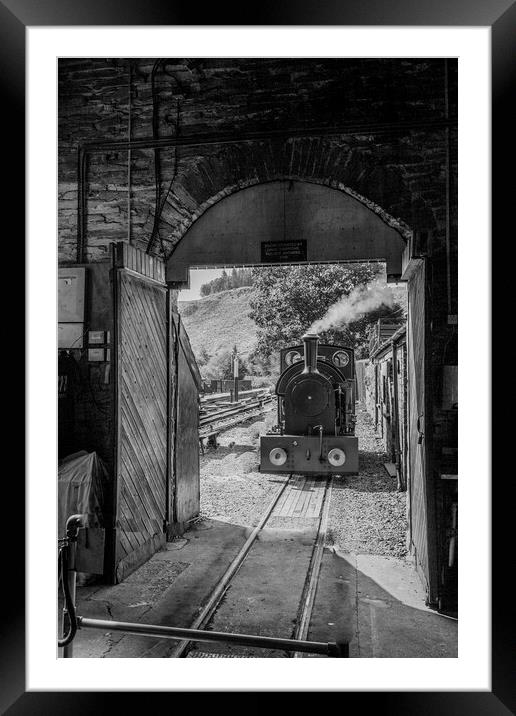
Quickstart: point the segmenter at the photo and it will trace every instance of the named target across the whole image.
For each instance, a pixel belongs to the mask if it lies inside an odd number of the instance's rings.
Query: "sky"
[[[178,301],[188,301],[200,299],[200,289],[201,285],[221,276],[223,272],[223,269],[190,269],[190,288],[179,292]]]

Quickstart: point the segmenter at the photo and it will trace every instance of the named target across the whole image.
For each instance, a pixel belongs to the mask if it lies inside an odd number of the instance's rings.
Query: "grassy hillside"
[[[198,356],[204,347],[210,356],[214,355],[222,348],[232,348],[236,344],[240,353],[245,353],[253,349],[256,343],[256,324],[247,316],[250,310],[249,305],[253,292],[253,287],[241,287],[206,296],[198,300],[178,303],[178,308],[191,342],[194,353]]]
[[[241,356],[247,354],[255,348],[257,340],[257,328],[254,322],[249,318],[250,304],[254,291],[253,287],[241,287],[209,295],[194,301],[179,301],[178,308],[189,337],[195,355],[199,357],[204,347],[210,356],[214,356],[222,349],[232,349],[235,344]],[[390,285],[397,302],[406,309],[407,301],[405,285],[401,284],[398,286]]]

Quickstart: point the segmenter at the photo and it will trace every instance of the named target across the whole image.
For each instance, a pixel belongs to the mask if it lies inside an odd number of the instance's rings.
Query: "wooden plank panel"
[[[287,516],[292,516],[296,505],[301,495],[301,490],[304,483],[304,477],[297,475],[295,484],[291,488],[291,493],[288,501],[285,507],[285,511]]]
[[[324,484],[318,485],[314,495],[313,496],[310,506],[306,513],[306,517],[317,517],[320,511],[324,495]]]
[[[162,541],[164,520],[166,515],[167,443],[167,375],[168,365],[167,342],[166,289],[120,269],[118,305],[119,336],[117,376],[119,439],[117,475],[119,495],[117,513],[119,547],[117,551],[118,566],[117,577],[123,578],[124,570],[133,569],[159,547]],[[129,247],[124,256],[125,265],[130,269],[150,273],[151,265],[135,247]]]
[[[177,356],[178,361],[177,370],[176,413],[177,419],[175,448],[176,452],[175,517],[178,522],[183,523],[198,515],[200,507],[199,460],[198,433],[199,418],[198,397],[198,387],[192,375],[187,358],[180,342],[178,347]]]
[[[124,466],[126,470],[125,474],[127,478],[124,484],[124,488],[127,494],[126,499],[134,512],[138,515],[138,519],[142,524],[145,530],[150,533],[154,532],[156,527],[155,512],[152,508],[146,490],[142,490],[138,482],[142,482],[141,477],[141,470],[132,463],[128,461],[127,454],[123,456]]]
[[[129,525],[130,521],[130,517],[128,514],[124,491],[122,491],[120,496],[119,505],[119,525],[125,536],[130,546],[131,551],[139,547],[140,543],[135,535]]]
[[[289,487],[284,490],[275,506],[273,514],[280,517],[283,513],[283,509],[286,501],[289,494],[290,489]]]
[[[307,502],[310,498],[310,490],[309,492],[310,484],[310,480],[306,477],[301,488],[299,497],[296,503],[293,513],[294,516],[301,516],[306,506]]]
[[[424,265],[420,266],[409,282],[408,288],[409,304],[408,336],[409,366],[408,379],[409,413],[410,418],[408,428],[410,475],[410,539],[417,564],[428,586],[430,581],[428,545],[428,526],[425,481],[426,474],[424,442],[420,442],[419,426],[424,433],[425,409],[425,287]]]
[[[154,489],[146,492],[150,502],[153,506],[151,511],[154,514],[165,490],[162,479],[162,474],[157,463],[161,456],[152,450],[144,430],[133,424],[134,416],[124,407],[120,414],[124,421],[122,435],[124,441],[122,454],[126,454],[129,460],[138,471],[143,489],[147,483],[152,483]],[[138,449],[134,448],[138,444]]]
[[[162,405],[153,405],[152,400],[156,393],[164,390],[164,386],[152,386],[153,390],[149,394],[142,392],[135,392],[133,389],[137,382],[142,379],[139,371],[135,366],[131,366],[126,363],[122,368],[121,372],[125,382],[125,396],[130,395],[135,406],[145,412],[148,418],[154,415],[153,420],[160,426],[164,422],[166,413],[164,411]],[[131,341],[125,341],[124,346],[127,350],[132,351]]]
[[[315,478],[310,481],[310,491],[309,498],[305,506],[305,516],[310,517],[317,516],[318,512],[318,497],[320,493],[320,488],[317,480]]]
[[[148,366],[149,372],[158,370],[151,358],[147,357],[141,347],[135,344],[131,338],[126,338],[123,344],[126,351],[134,355],[133,364],[126,363],[122,370],[125,377],[128,388],[133,388],[142,377],[140,368],[137,364],[137,361],[141,363],[145,362]],[[160,419],[163,420],[166,414],[161,403],[155,406],[151,403],[150,399],[156,394],[165,389],[166,385],[159,374],[154,373],[154,377],[144,389],[135,393],[131,390],[135,398],[141,401],[145,407],[157,410],[160,415]]]
[[[132,491],[130,490],[127,482],[126,481],[122,487],[121,496],[122,511],[119,519],[122,521],[122,512],[125,525],[137,525],[137,527],[131,527],[131,529],[140,533],[148,533],[150,523],[145,521],[141,508],[137,501],[135,501]]]
[[[126,481],[125,485],[131,494],[133,502],[137,505],[140,518],[149,533],[153,530],[153,511],[150,509],[145,492],[139,494],[134,485],[134,481],[138,479],[138,473],[135,468],[127,459],[127,454],[122,457],[124,463],[125,473],[130,478]]]
[[[117,526],[116,533],[117,537],[116,542],[116,558],[117,562],[118,562],[125,558],[129,554],[133,551],[133,548],[129,542],[125,533],[123,529]]]
[[[158,465],[162,455],[163,446],[156,434],[163,430],[164,423],[154,422],[149,414],[142,408],[134,403],[131,395],[123,395],[121,398],[121,404],[120,408],[124,422],[124,429],[129,439],[136,440],[139,445],[139,451],[143,459],[146,463],[144,467],[149,470],[148,475],[149,479],[156,477],[157,485],[161,484],[161,472]],[[141,414],[136,413],[140,408]]]
[[[123,523],[124,533],[132,545],[132,549],[139,549],[148,539],[146,531],[142,532],[139,525],[137,525],[123,497],[121,498],[121,510],[124,515],[123,522],[121,521],[121,527]]]
[[[125,394],[121,396],[120,405],[121,416],[124,420],[124,428],[128,437],[135,440],[139,446],[139,452],[146,463],[145,467],[149,469],[149,477],[156,475],[159,484],[161,481],[161,475],[160,464],[163,448],[162,440],[159,434],[163,429],[166,423],[153,420],[151,415],[140,405],[135,403],[131,395]]]
[[[146,332],[150,333],[150,339],[156,342],[156,347],[161,351],[165,350],[166,340],[166,333],[162,324],[165,299],[165,292],[159,287],[153,284],[148,284],[143,287],[135,286],[135,278],[127,275],[124,287],[128,298],[131,303],[130,309],[135,319],[142,322],[139,333],[135,331],[128,333],[130,337],[141,340],[149,337]],[[149,359],[156,361],[160,353],[149,352]]]

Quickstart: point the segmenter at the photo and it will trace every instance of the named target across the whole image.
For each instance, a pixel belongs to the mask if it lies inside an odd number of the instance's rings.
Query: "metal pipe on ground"
[[[200,642],[222,642],[230,644],[287,651],[292,651],[319,654],[335,657],[341,656],[342,647],[336,643],[302,641],[291,639],[234,633],[230,633],[153,625],[78,617],[78,625],[80,629],[97,629],[123,632],[147,636],[157,636],[161,638],[176,639]]]

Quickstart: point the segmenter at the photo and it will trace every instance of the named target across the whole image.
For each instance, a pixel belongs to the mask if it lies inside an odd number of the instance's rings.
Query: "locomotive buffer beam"
[[[315,472],[323,474],[358,474],[358,438],[353,436],[322,436],[322,442],[319,435],[306,436],[300,435],[289,435],[267,434],[260,437],[260,471],[267,473],[271,472],[311,474]]]

